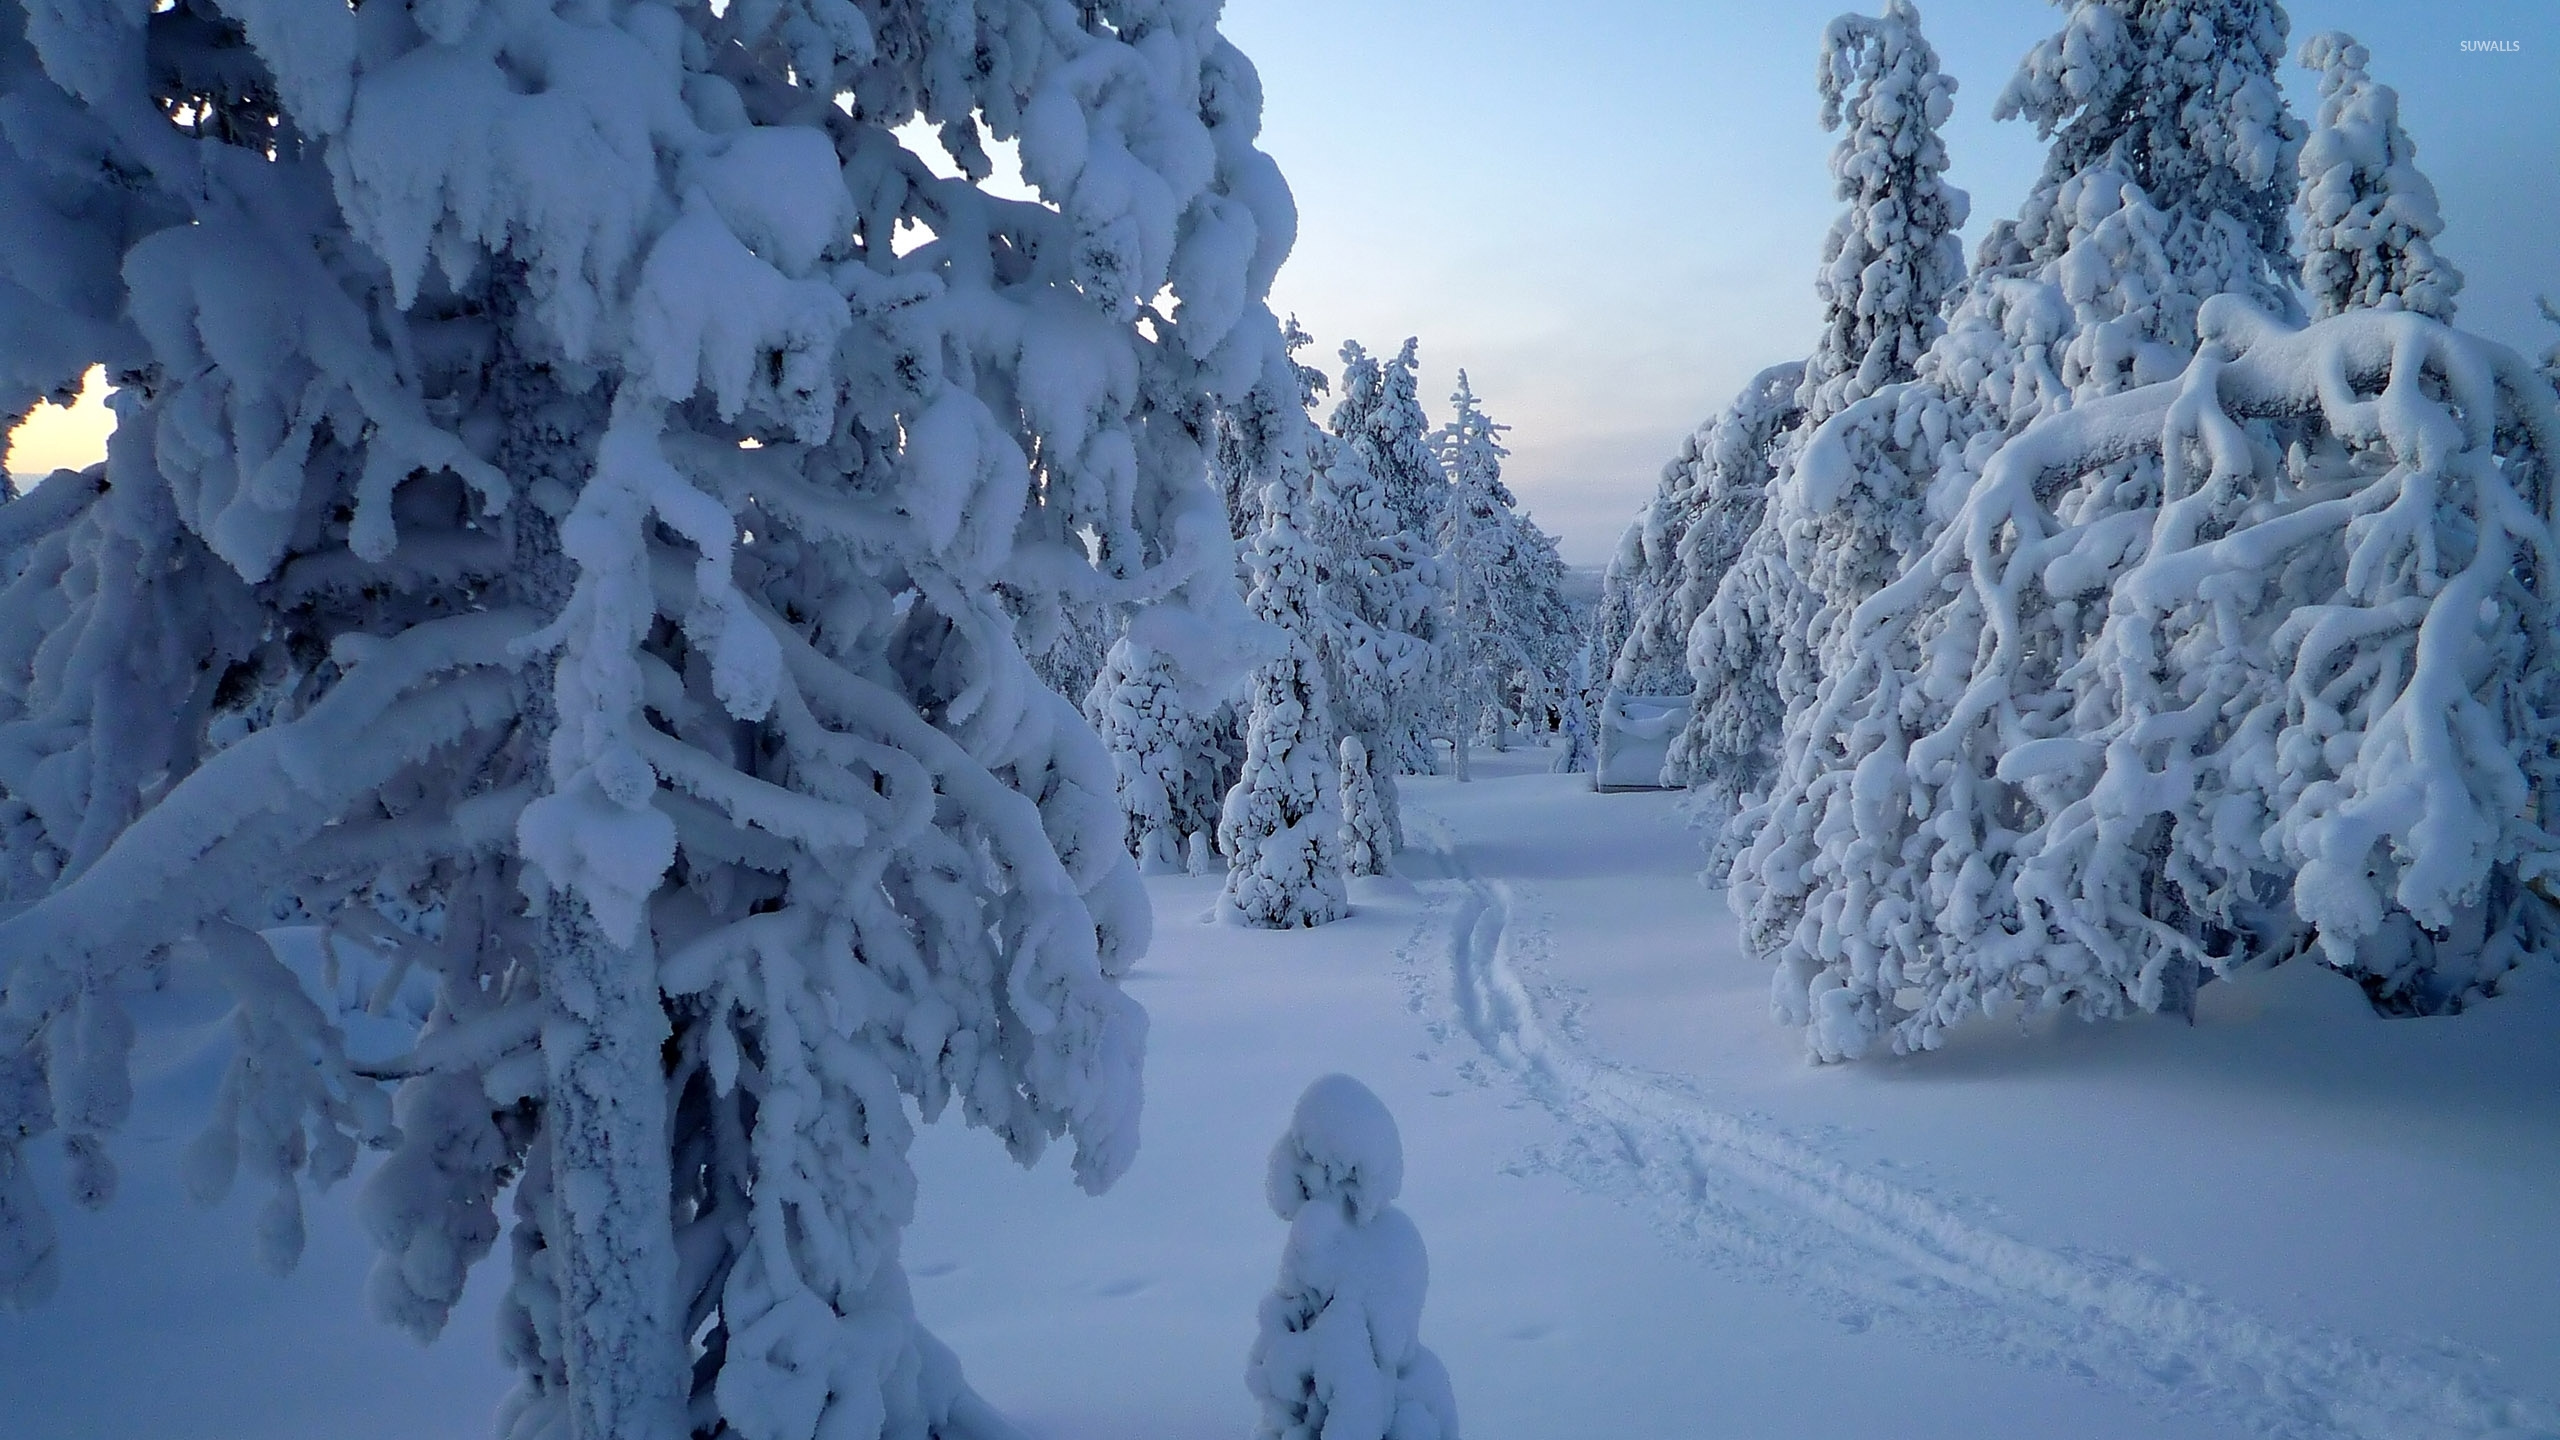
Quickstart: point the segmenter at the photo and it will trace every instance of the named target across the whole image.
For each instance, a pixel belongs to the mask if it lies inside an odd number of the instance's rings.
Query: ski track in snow
[[[2506,1391],[2482,1371],[2493,1362],[2455,1349],[2390,1351],[2341,1335],[2289,1332],[2144,1264],[2039,1247],[1979,1224],[1930,1197],[1841,1163],[1766,1125],[1715,1108],[1677,1083],[1586,1056],[1576,1043],[1569,1017],[1556,1034],[1513,961],[1537,965],[1544,937],[1519,921],[1520,891],[1468,868],[1445,821],[1409,806],[1406,872],[1433,902],[1400,957],[1420,1008],[1434,991],[1454,1007],[1452,1018],[1492,1062],[1572,1130],[1581,1163],[1555,1166],[1583,1185],[1636,1200],[1714,1259],[1826,1300],[1853,1331],[1884,1318],[1942,1343],[2080,1377],[2155,1404],[2229,1422],[2252,1434],[2365,1440],[2546,1439],[2560,1430],[2560,1407]]]

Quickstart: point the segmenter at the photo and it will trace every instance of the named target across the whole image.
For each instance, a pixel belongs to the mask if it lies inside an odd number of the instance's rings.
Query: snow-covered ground
[[[1213,879],[1156,879],[1157,945],[1129,983],[1152,1014],[1143,1153],[1112,1194],[1081,1197],[1059,1158],[1023,1173],[981,1133],[936,1126],[918,1147],[924,1188],[906,1249],[919,1307],[987,1396],[1040,1440],[1237,1440],[1253,1425],[1242,1365],[1286,1229],[1263,1202],[1264,1159],[1308,1080],[1338,1069],[1368,1082],[1398,1115],[1408,1158],[1402,1201],[1432,1250],[1424,1339],[1447,1363],[1471,1440],[1680,1437],[2446,1437],[2560,1430],[2560,976],[2541,972],[2461,1019],[2378,1022],[2348,981],[2306,965],[2207,987],[2198,1021],[1988,1027],[1922,1059],[1815,1069],[1767,1015],[1765,970],[1739,953],[1720,897],[1693,882],[1699,852],[1667,794],[1599,795],[1524,753],[1479,758],[1474,783],[1406,781],[1413,848],[1396,879],[1353,882],[1354,916],[1316,932],[1273,934],[1207,924]],[[34,1314],[0,1317],[0,1431],[15,1439],[481,1435],[502,1379],[489,1352],[486,1276],[456,1331],[424,1353],[360,1316],[361,1243],[341,1215],[316,1216],[312,1252],[291,1281],[268,1280],[247,1260],[250,1207],[191,1213],[161,1168],[174,1141],[129,1144],[127,1193],[105,1219],[66,1217],[65,1293]],[[172,1135],[189,1067],[160,1082]]]

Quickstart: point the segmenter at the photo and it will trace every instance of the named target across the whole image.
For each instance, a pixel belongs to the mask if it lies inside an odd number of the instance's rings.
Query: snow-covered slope
[[[2351,982],[2307,966],[2208,987],[2199,1021],[1989,1029],[1914,1061],[1814,1069],[1766,1016],[1766,971],[1740,954],[1719,897],[1691,881],[1698,851],[1666,795],[1599,795],[1521,755],[1486,763],[1475,783],[1409,781],[1407,879],[1355,883],[1353,918],[1314,935],[1257,935],[1187,922],[1210,904],[1208,881],[1157,880],[1158,944],[1130,983],[1154,1014],[1142,1158],[1110,1197],[1068,1204],[1062,1175],[1016,1174],[956,1133],[921,1143],[926,1218],[910,1236],[920,1308],[986,1392],[1044,1438],[1241,1436],[1251,1421],[1238,1370],[1278,1228],[1261,1208],[1256,1159],[1305,1079],[1340,1068],[1376,1087],[1405,1127],[1408,1169],[1402,1200],[1432,1247],[1425,1339],[1447,1360],[1470,1437],[1960,1437],[2450,1436],[2560,1429],[2560,1262],[2546,1242],[2560,1213],[2558,975],[2457,1020],[2375,1021]]]

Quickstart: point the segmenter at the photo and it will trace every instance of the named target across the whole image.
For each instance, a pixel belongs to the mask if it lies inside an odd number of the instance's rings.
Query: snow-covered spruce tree
[[[1803,423],[1801,363],[1789,362],[1760,372],[1717,419],[1691,438],[1678,462],[1697,498],[1694,514],[1673,550],[1677,579],[1657,603],[1657,614],[1639,621],[1659,638],[1650,643],[1668,648],[1683,683],[1694,687],[1698,699],[1668,749],[1661,781],[1671,787],[1695,787],[1721,816],[1730,814],[1738,796],[1757,788],[1775,732],[1762,712],[1775,706],[1775,637],[1764,633],[1726,632],[1709,615],[1717,596],[1763,522],[1767,488]]]
[[[1312,532],[1314,503],[1311,453],[1333,443],[1305,417],[1304,402],[1313,395],[1299,376],[1284,381],[1299,401],[1299,424],[1273,427],[1271,444],[1254,469],[1270,477],[1260,497],[1261,524],[1250,549],[1254,584],[1248,603],[1253,615],[1279,633],[1279,654],[1258,666],[1253,675],[1242,773],[1226,796],[1218,830],[1219,848],[1230,862],[1219,913],[1240,923],[1265,928],[1315,927],[1350,913],[1342,866],[1336,742],[1325,678],[1318,543]]]
[[[1330,388],[1324,371],[1298,361],[1298,354],[1316,343],[1292,314],[1283,324],[1281,341],[1289,383],[1260,384],[1220,408],[1216,417],[1212,467],[1225,503],[1232,535],[1238,543],[1236,566],[1239,593],[1251,587],[1249,540],[1262,528],[1262,499],[1283,439],[1305,423],[1312,397]]]
[[[1417,531],[1379,467],[1405,464],[1376,422],[1387,395],[1379,365],[1355,344],[1345,344],[1342,398],[1331,418],[1332,443],[1322,446],[1316,493],[1324,553],[1328,676],[1341,732],[1358,737],[1372,765],[1378,814],[1366,817],[1350,813],[1351,796],[1345,792],[1347,826],[1382,826],[1394,849],[1402,845],[1395,772],[1420,769],[1427,758],[1442,678],[1438,644],[1446,604],[1437,556],[1427,531]]]
[[[1688,438],[1679,456],[1663,468],[1654,495],[1623,532],[1604,578],[1604,632],[1608,632],[1607,686],[1622,695],[1675,696],[1688,693],[1691,683],[1682,658],[1682,636],[1674,632],[1667,612],[1679,585],[1677,546],[1706,503],[1701,455],[1712,450],[1717,422],[1713,419]]]
[[[1385,516],[1377,488],[1357,450],[1330,436],[1315,433],[1309,440],[1321,458],[1311,484],[1308,524],[1318,579],[1311,629],[1322,665],[1333,746],[1344,761],[1338,795],[1343,820],[1342,851],[1350,875],[1380,875],[1399,846],[1400,824],[1391,776],[1372,777],[1368,761],[1392,726],[1413,724],[1401,713],[1431,676],[1430,647],[1378,620],[1379,574],[1371,565],[1369,537]]]
[[[1550,773],[1567,774],[1594,773],[1597,763],[1595,741],[1596,717],[1605,698],[1605,688],[1594,684],[1592,676],[1596,617],[1584,623],[1581,642],[1575,647],[1562,709],[1561,746]]]
[[[1715,462],[1739,475],[1723,487],[1738,498],[1714,507],[1721,523],[1683,547],[1684,655],[1701,699],[1666,760],[1665,782],[1695,786],[1701,811],[1716,829],[1708,868],[1719,872],[1762,817],[1746,803],[1761,794],[1784,746],[1784,723],[1809,701],[1822,667],[1822,633],[1893,572],[1891,560],[1918,537],[1889,538],[1861,528],[1873,515],[1825,512],[1849,497],[1836,486],[1796,484],[1794,476],[1810,436],[1832,416],[1910,378],[1944,330],[1940,307],[1964,275],[1957,232],[1969,210],[1969,198],[1942,178],[1948,162],[1939,129],[1949,114],[1956,83],[1941,73],[1912,6],[1891,0],[1881,17],[1844,14],[1826,28],[1817,75],[1824,127],[1843,131],[1829,165],[1843,209],[1829,233],[1814,283],[1824,323],[1790,411],[1781,414],[1766,393],[1768,375],[1748,389],[1718,431]],[[1737,536],[1735,523],[1747,512],[1759,525]],[[1927,429],[1933,446],[1948,439],[1936,422]]]
[[[1247,1383],[1261,1409],[1257,1440],[1459,1440],[1454,1395],[1444,1366],[1418,1337],[1428,1280],[1428,1258],[1417,1228],[1394,1203],[1404,1178],[1400,1136],[1391,1114],[1373,1092],[1349,1076],[1334,1074],[1310,1084],[1269,1160],[1265,1194],[1274,1214],[1291,1225],[1276,1286],[1260,1305],[1259,1330],[1248,1359]]]
[[[1380,644],[1371,667],[1378,679],[1376,714],[1352,713],[1345,718],[1363,733],[1392,814],[1395,774],[1427,773],[1433,766],[1432,732],[1447,668],[1442,644],[1450,593],[1434,539],[1447,485],[1416,396],[1417,343],[1408,338],[1396,359],[1382,366],[1354,343],[1344,345],[1344,395],[1330,418],[1330,431],[1358,461],[1358,495],[1344,494],[1338,506],[1356,561],[1351,570],[1358,582],[1344,597]]]
[[[1346,875],[1373,876],[1386,873],[1398,848],[1391,822],[1393,811],[1379,793],[1385,778],[1376,774],[1370,754],[1356,735],[1345,735],[1339,745],[1339,789],[1342,814],[1342,854]]]
[[[1905,0],[1888,0],[1882,17],[1842,14],[1826,28],[1817,75],[1823,127],[1845,132],[1830,161],[1837,197],[1847,204],[1827,234],[1815,283],[1825,322],[1802,379],[1809,427],[1883,386],[1912,376],[1922,354],[1944,330],[1939,307],[1965,273],[1959,232],[1971,208],[1966,194],[1943,180],[1949,157],[1938,131],[1950,113],[1957,82],[1939,70],[1935,52],[1921,33],[1918,12]]]
[[[2287,19],[2277,0],[2067,0],[2063,30],[2035,46],[1995,103],[1995,116],[2029,118],[2053,144],[2017,220],[1993,226],[1921,374],[1963,405],[1965,429],[2011,434],[2076,397],[2108,393],[2176,376],[2197,344],[2196,315],[2206,298],[2230,292],[2282,317],[2299,313],[2287,233],[2303,127],[2287,110],[2274,73],[2286,52]]]
[[[1052,690],[1081,704],[1089,695],[1117,641],[1122,622],[1113,605],[1092,599],[1060,597],[1056,605],[1041,605],[1022,617],[1024,650],[1036,676]]]
[[[2415,162],[2416,146],[2399,123],[2397,93],[2370,78],[2368,49],[2343,32],[2325,32],[2306,40],[2300,56],[2303,66],[2320,74],[2321,110],[2299,157],[2301,276],[2311,313],[2317,319],[2355,308],[2406,308],[2450,323],[2463,277],[2431,244],[2443,227],[2435,191]]]
[[[2540,373],[2553,384],[2556,390],[2560,390],[2560,341],[2555,341],[2550,348],[2546,349],[2541,358]],[[2544,320],[2555,326],[2560,326],[2560,308],[2555,308],[2548,296],[2537,296],[2537,307]]]
[[[1578,625],[1563,594],[1565,571],[1554,541],[1517,509],[1517,502],[1500,478],[1504,427],[1484,415],[1462,370],[1452,400],[1456,413],[1434,438],[1451,485],[1440,527],[1440,553],[1453,581],[1447,645],[1450,659],[1444,732],[1455,745],[1462,777],[1467,746],[1479,736],[1500,742],[1525,725],[1543,726],[1561,707]]]
[[[2538,886],[2560,859],[2544,820],[2555,807],[2552,495],[2560,432],[2553,396],[2516,354],[2413,312],[2353,311],[2301,329],[2222,296],[2202,310],[2203,348],[2180,377],[2074,405],[1998,448],[1952,521],[1902,577],[1856,608],[1754,850],[1734,871],[1750,943],[1777,960],[1774,1005],[1821,1060],[1932,1047],[1964,1016],[2024,1007],[2098,1017],[2177,1006],[2196,974],[2311,953],[2359,978],[2383,1010],[2444,1011],[2491,987],[2520,954],[2560,939]],[[2157,489],[2124,484],[2128,456],[2156,467]],[[1853,410],[1822,432],[1854,445]]]
[[[1368,459],[1406,531],[1425,536],[1435,534],[1451,487],[1431,438],[1431,430],[1418,398],[1418,340],[1408,337],[1393,360],[1381,365],[1381,395],[1365,426]]]
[[[1219,786],[1221,757],[1208,735],[1208,724],[1187,695],[1182,671],[1170,657],[1146,642],[1144,615],[1112,648],[1085,701],[1085,716],[1111,755],[1117,778],[1117,800],[1127,823],[1127,845],[1145,873],[1174,874],[1185,870],[1193,837],[1213,832],[1224,790]]]
[[[913,1316],[896,1248],[913,1201],[907,1102],[931,1119],[952,1101],[1026,1160],[1068,1135],[1083,1185],[1106,1186],[1133,1153],[1142,1015],[1113,982],[1148,934],[1101,747],[1021,655],[1025,617],[1068,600],[1155,607],[1203,653],[1242,624],[1205,451],[1212,411],[1280,365],[1263,293],[1292,230],[1286,187],[1256,149],[1257,83],[1204,4],[545,4],[58,3],[0,9],[6,287],[8,404],[105,363],[120,382],[107,463],[0,507],[0,887],[0,1294],[27,1302],[53,1281],[49,1221],[22,1150],[60,1131],[77,1200],[106,1200],[140,986],[222,983],[236,996],[236,1052],[186,1172],[201,1195],[248,1175],[273,1189],[259,1243],[281,1265],[299,1248],[301,1195],[384,1146],[359,1210],[382,1253],[369,1298],[384,1316],[431,1335],[500,1235],[497,1196],[515,1191],[502,1343],[521,1380],[499,1421],[510,1436],[951,1437],[999,1430]],[[308,992],[259,935],[279,920],[326,927],[341,963],[425,1001],[413,1048],[351,1058],[328,992]],[[1017,139],[1037,203],[937,175],[897,129],[927,122],[966,175],[985,175],[984,138]]]

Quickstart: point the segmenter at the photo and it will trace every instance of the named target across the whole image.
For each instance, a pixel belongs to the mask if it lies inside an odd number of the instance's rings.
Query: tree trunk
[[[551,1141],[561,1233],[546,1238],[558,1269],[572,1440],[683,1440],[687,1369],[683,1338],[678,1332],[664,1047],[669,1032],[645,925],[634,948],[616,947],[597,929],[580,898],[556,892],[543,925],[543,974],[550,1007],[541,1036],[549,1085],[545,1119]]]

